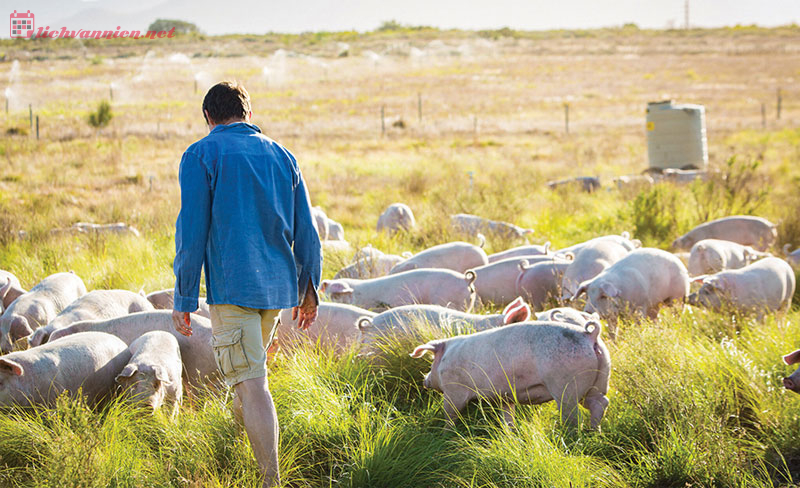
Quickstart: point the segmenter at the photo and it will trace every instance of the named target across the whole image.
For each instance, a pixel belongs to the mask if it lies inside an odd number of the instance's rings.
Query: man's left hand
[[[189,312],[181,312],[173,309],[172,313],[172,317],[175,329],[180,333],[185,336],[191,336],[193,332],[192,330],[190,314]]]
[[[303,330],[307,330],[309,326],[313,323],[317,316],[318,305],[316,295],[313,290],[313,284],[309,282],[303,302],[297,307],[293,307],[292,312],[292,319],[295,320],[299,318],[298,323],[298,329]]]

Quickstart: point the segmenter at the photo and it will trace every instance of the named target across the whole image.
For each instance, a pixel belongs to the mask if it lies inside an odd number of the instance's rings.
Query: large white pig
[[[534,256],[547,255],[550,247],[550,243],[549,241],[542,245],[526,245],[520,246],[496,253],[492,254],[488,256],[488,263],[491,263],[511,258],[517,257]]]
[[[409,231],[414,228],[416,224],[413,212],[408,205],[401,203],[393,203],[382,213],[378,220],[376,229],[378,233],[384,231],[393,234],[399,231]]]
[[[451,227],[456,231],[472,236],[477,236],[480,234],[492,235],[504,239],[525,239],[527,235],[532,234],[535,230],[522,228],[516,225],[507,222],[490,220],[479,216],[468,214],[457,214],[451,216]]]
[[[26,292],[22,287],[16,276],[9,272],[8,271],[0,270],[0,314],[13,303],[14,300]]]
[[[569,260],[559,258],[557,254],[552,259],[531,264],[522,262],[520,266],[520,272],[517,277],[516,284],[516,293],[530,304],[533,310],[542,310],[551,302],[559,300],[562,295],[562,290],[561,286],[564,273],[571,264]]]
[[[600,337],[601,325],[596,321],[583,326],[554,322],[525,322],[467,335],[432,341],[419,346],[411,353],[411,357],[421,357],[427,350],[435,354],[431,370],[425,378],[423,385],[444,393],[444,409],[451,423],[470,400],[481,397],[501,400],[508,423],[513,422],[514,399],[523,404],[537,404],[555,400],[561,412],[563,422],[577,424],[579,402],[589,410],[592,428],[598,428],[609,401],[606,397],[611,366],[608,351]]]
[[[317,231],[319,236],[320,240],[324,240],[328,239],[328,233],[329,229],[328,225],[328,218],[326,214],[323,209],[319,206],[314,206],[311,210],[312,218],[313,216],[312,223]]]
[[[800,248],[799,248],[792,252],[790,244],[784,244],[783,250],[786,255],[786,261],[795,269],[800,269]]]
[[[172,309],[174,305],[174,289],[170,288],[150,293],[151,294],[146,295],[147,300],[152,304],[154,309],[158,310],[165,309]],[[198,310],[192,313],[195,313],[206,318],[210,318],[210,312],[205,297],[199,297],[198,302]]]
[[[625,231],[618,235],[608,235],[596,237],[583,242],[566,247],[556,251],[555,252],[560,255],[576,254],[584,247],[595,243],[599,241],[610,240],[623,246],[630,251],[641,247],[641,242],[637,239],[631,239],[629,232]]]
[[[338,271],[333,279],[346,278],[375,278],[387,275],[393,267],[406,260],[403,256],[381,253],[376,255],[370,255],[363,257],[355,262]]]
[[[104,332],[120,338],[127,346],[145,333],[156,330],[166,331],[173,335],[178,341],[184,366],[185,376],[189,385],[198,386],[215,383],[218,375],[212,344],[212,337],[210,320],[192,313],[191,318],[193,333],[189,338],[175,331],[171,311],[165,310],[156,310],[147,312],[140,312],[111,319],[96,321],[84,321],[73,324],[65,328],[54,331],[51,335],[49,344],[54,343],[64,338],[80,332],[91,331]]]
[[[479,302],[485,305],[491,303],[498,306],[504,306],[520,295],[517,288],[517,280],[521,272],[521,264],[527,266],[542,262],[552,262],[553,258],[549,256],[530,256],[510,258],[468,270],[465,274],[468,277],[475,275],[474,286]]]
[[[599,315],[595,313],[589,313],[569,307],[559,307],[535,313],[536,321],[547,321],[568,323],[580,326],[585,326],[587,322],[594,321],[600,321]]]
[[[549,181],[547,184],[550,189],[554,190],[565,187],[579,189],[587,193],[591,193],[601,188],[601,183],[599,177],[583,176],[565,179]]]
[[[632,251],[594,278],[581,284],[573,297],[573,300],[585,293],[587,294],[586,312],[596,312],[604,319],[615,325],[618,317],[622,315],[638,314],[645,317],[656,318],[661,305],[684,300],[689,293],[690,287],[688,272],[682,262],[669,252],[652,248],[643,248]]]
[[[413,334],[419,325],[427,325],[454,335],[485,330],[513,323],[523,322],[529,320],[531,316],[531,309],[521,298],[517,298],[505,308],[502,313],[484,315],[467,313],[436,305],[411,305],[396,307],[371,317],[360,317],[357,324],[361,334],[361,343],[367,346],[371,346],[377,338],[382,337]]]
[[[675,250],[688,250],[696,243],[705,239],[717,239],[731,241],[744,245],[751,246],[759,251],[764,251],[772,245],[777,239],[777,232],[776,225],[765,219],[760,217],[738,215],[722,218],[702,224],[674,240],[671,247]]]
[[[33,347],[48,342],[50,335],[53,331],[79,321],[108,319],[142,311],[155,310],[145,296],[126,290],[93,290],[74,301],[45,326],[38,328],[28,338],[29,346]]]
[[[785,388],[795,392],[796,393],[800,393],[800,367],[789,376],[783,378],[783,384]],[[800,348],[782,357],[784,361],[788,366],[789,365],[800,363]]]
[[[114,392],[115,383],[114,379],[129,360],[131,355],[125,343],[112,335],[96,332],[79,333],[60,341],[46,344],[29,350],[13,352],[0,357],[0,405],[6,406],[13,405],[53,405],[57,397],[66,390],[75,395],[80,388],[83,395],[93,404]]]
[[[383,309],[419,303],[447,306],[460,310],[470,310],[474,301],[474,289],[471,281],[466,278],[464,274],[446,269],[419,269],[378,278],[361,280],[355,279],[322,280],[320,291],[328,296],[331,301],[350,304],[369,309]]]
[[[353,344],[359,342],[361,334],[356,324],[361,317],[375,317],[377,313],[358,307],[340,303],[320,302],[316,320],[305,330],[299,330],[297,326],[297,319],[292,319],[292,309],[282,310],[279,315],[279,321],[276,333],[278,346],[284,350],[291,350],[304,345],[317,345],[326,349],[332,349],[338,352],[344,351]]]
[[[340,223],[333,220],[329,218],[328,225],[328,239],[331,240],[343,241],[345,240],[343,227]]]
[[[26,293],[17,298],[6,310],[0,318],[0,352],[9,352],[16,341],[33,333],[35,329],[46,324],[55,317],[72,302],[85,294],[87,290],[82,280],[73,273],[56,273],[45,278]]]
[[[729,306],[743,313],[754,313],[760,317],[766,312],[789,310],[796,285],[794,272],[789,264],[780,258],[770,257],[761,260],[739,269],[724,271],[716,274],[697,277],[695,281],[702,282],[701,289],[689,296],[688,304],[718,310]]]
[[[576,252],[573,260],[564,273],[562,281],[563,298],[571,297],[582,283],[596,276],[626,255],[630,251],[623,244],[610,239],[605,239],[588,243]]]
[[[750,246],[746,246],[730,241],[715,239],[704,239],[694,244],[691,249],[689,258],[688,269],[691,276],[695,276],[718,272],[729,269],[739,269],[761,258],[770,256],[769,254],[757,251]]]
[[[179,346],[175,337],[168,332],[159,330],[145,333],[131,343],[128,347],[131,354],[130,360],[114,380],[121,385],[131,400],[141,403],[154,411],[159,409],[162,404],[167,404],[171,409],[171,415],[176,414],[183,395],[182,380],[182,363]]]
[[[481,247],[468,243],[459,241],[434,246],[424,250],[397,264],[391,269],[389,274],[394,274],[422,268],[435,268],[448,269],[462,273],[469,269],[488,264],[487,254]]]

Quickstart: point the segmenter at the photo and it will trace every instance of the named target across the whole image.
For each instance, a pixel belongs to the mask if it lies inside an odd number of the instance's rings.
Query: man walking
[[[205,271],[207,298],[210,310],[215,358],[226,384],[235,388],[234,413],[243,424],[263,476],[263,487],[279,485],[278,460],[278,429],[276,413],[266,378],[266,343],[279,310],[292,307],[301,329],[307,328],[316,317],[318,301],[316,290],[321,277],[322,258],[319,237],[312,223],[308,191],[294,156],[282,146],[262,134],[258,127],[249,123],[252,115],[249,96],[243,86],[234,82],[222,82],[210,88],[203,101],[203,112],[210,129],[209,135],[191,145],[184,153],[180,165],[181,210],[176,223],[175,285],[173,319],[177,331],[189,337],[192,333],[189,313],[197,310],[201,268]]]

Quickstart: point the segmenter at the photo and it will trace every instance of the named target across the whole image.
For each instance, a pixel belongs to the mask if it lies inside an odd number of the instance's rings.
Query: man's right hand
[[[318,305],[316,296],[313,290],[313,284],[309,283],[306,288],[306,292],[303,301],[299,307],[294,307],[292,310],[292,319],[295,320],[299,318],[298,323],[298,329],[303,330],[307,330],[309,326],[313,323],[317,316]]]

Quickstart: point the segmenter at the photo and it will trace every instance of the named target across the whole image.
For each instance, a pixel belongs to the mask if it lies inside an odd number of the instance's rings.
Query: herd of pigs
[[[382,355],[381,343],[393,338],[420,339],[420,325],[440,331],[445,338],[421,344],[410,353],[415,359],[431,351],[434,360],[423,386],[443,392],[445,413],[451,422],[472,399],[485,398],[498,402],[510,424],[515,403],[536,404],[555,400],[566,423],[578,423],[578,404],[589,410],[591,427],[598,428],[607,406],[611,358],[601,336],[604,328],[612,340],[620,321],[657,320],[660,307],[689,305],[762,318],[767,314],[787,312],[796,287],[794,267],[800,266],[800,249],[779,259],[768,252],[777,240],[776,226],[761,217],[731,216],[700,225],[672,242],[675,253],[644,247],[628,234],[601,236],[556,251],[547,245],[523,245],[489,255],[482,249],[486,236],[525,240],[532,230],[467,214],[452,215],[453,230],[478,242],[448,242],[414,254],[388,255],[370,246],[357,250],[352,263],[319,285],[322,296],[317,319],[306,332],[298,329],[289,309],[281,311],[268,357],[280,350],[284,355],[310,345],[341,353],[356,346],[365,358]],[[207,304],[201,298],[199,310],[192,315],[193,336],[187,338],[174,330],[171,314],[173,290],[137,293],[125,290],[96,290],[88,292],[80,277],[71,272],[55,273],[25,292],[14,274],[0,270],[0,351],[0,406],[52,405],[59,394],[80,392],[93,404],[120,394],[153,410],[166,406],[176,413],[184,391],[220,386]],[[378,218],[378,232],[408,232],[416,225],[410,207],[394,203]],[[311,213],[323,244],[345,243],[343,227],[315,207]],[[470,313],[476,304],[504,308],[501,314]],[[800,370],[784,380],[786,388],[800,392]],[[787,364],[800,363],[800,349],[783,357]],[[699,283],[698,291],[690,293],[691,282]]]

